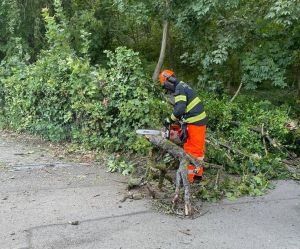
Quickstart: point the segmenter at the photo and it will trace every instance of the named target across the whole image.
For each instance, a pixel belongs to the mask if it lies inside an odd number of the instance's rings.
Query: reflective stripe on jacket
[[[204,105],[195,92],[189,85],[183,82],[180,82],[176,85],[174,95],[175,99],[175,103],[174,110],[170,118],[174,121],[180,119],[186,123],[198,125],[206,125],[208,120],[207,119],[206,114],[204,110]]]

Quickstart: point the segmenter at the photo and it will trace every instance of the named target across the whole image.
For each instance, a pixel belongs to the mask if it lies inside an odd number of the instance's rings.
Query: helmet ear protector
[[[175,77],[171,76],[170,75],[167,79],[167,81],[168,81],[174,84],[176,81],[177,81]]]
[[[169,81],[166,81],[162,86],[162,88],[168,91],[174,92],[175,88],[175,85]]]
[[[163,89],[174,91],[175,86],[174,84],[176,80],[176,78],[171,76],[170,76],[166,78],[166,80],[163,85],[162,84]]]

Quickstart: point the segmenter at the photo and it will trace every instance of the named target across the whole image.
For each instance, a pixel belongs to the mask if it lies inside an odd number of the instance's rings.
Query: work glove
[[[166,128],[167,127],[171,124],[171,122],[170,118],[165,118],[163,122],[163,124]]]
[[[181,129],[181,131],[179,137],[181,142],[184,143],[187,141],[188,135],[187,124],[182,124]]]

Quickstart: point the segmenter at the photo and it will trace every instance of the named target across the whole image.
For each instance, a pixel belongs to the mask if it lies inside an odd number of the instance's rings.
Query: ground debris
[[[0,162],[0,170],[3,169],[1,170],[7,169],[7,165],[2,162]]]
[[[124,202],[128,199],[135,200],[140,200],[144,198],[143,194],[139,193],[134,193],[128,192],[128,193],[124,195],[124,196],[120,201],[120,202]]]
[[[69,221],[69,224],[74,225],[79,225],[79,221]]]
[[[133,194],[133,199],[135,200],[139,200],[143,199],[143,195],[139,193],[135,193],[137,194]]]
[[[192,204],[192,211],[191,215],[185,215],[185,205],[184,201],[182,201],[178,202],[175,206],[172,202],[172,198],[167,198],[163,199],[157,199],[153,200],[153,206],[156,211],[169,215],[172,215],[180,218],[184,218],[195,219],[200,217],[207,213],[209,211],[204,210],[201,202],[197,202]]]
[[[178,230],[179,232],[189,236],[193,235],[190,233],[190,229],[185,229],[187,230]]]

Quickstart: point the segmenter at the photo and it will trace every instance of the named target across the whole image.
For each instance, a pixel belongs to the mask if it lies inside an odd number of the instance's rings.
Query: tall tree
[[[163,25],[162,39],[161,46],[160,55],[155,69],[152,78],[153,80],[157,80],[159,75],[159,73],[163,65],[165,57],[166,49],[167,45],[167,41],[169,26],[169,22],[168,20],[164,20]]]

